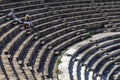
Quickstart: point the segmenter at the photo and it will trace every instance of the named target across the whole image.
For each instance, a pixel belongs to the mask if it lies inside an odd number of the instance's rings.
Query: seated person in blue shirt
[[[31,29],[33,27],[33,23],[30,21],[28,22],[24,22],[24,28],[27,29]]]
[[[24,29],[25,29],[27,34],[31,34],[33,30],[32,27],[33,29],[33,24],[30,20],[29,22],[25,22],[23,23],[24,27]]]

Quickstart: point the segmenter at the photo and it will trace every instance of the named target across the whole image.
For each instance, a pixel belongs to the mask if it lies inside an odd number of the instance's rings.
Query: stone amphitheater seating
[[[6,2],[3,4],[0,3],[0,54],[1,52],[0,61],[0,79],[3,80],[111,80],[118,79],[120,75],[120,48],[119,50],[120,44],[120,26],[119,21],[120,23],[120,18],[119,13],[120,15],[120,1],[118,0],[78,0],[72,1],[74,0],[65,0],[67,1],[59,0],[23,0],[19,2]],[[23,20],[25,15],[27,14],[31,15],[31,19],[34,25],[30,34],[27,34],[26,30],[22,28],[20,24],[14,24],[14,20],[6,21],[6,16],[12,8],[14,9],[16,16],[22,20]],[[59,66],[57,61],[61,58],[61,62]]]
[[[119,49],[117,47],[113,46],[115,50],[116,48],[117,50],[112,51],[112,49],[108,49],[109,51],[109,53],[107,54],[102,54],[106,52],[107,52],[106,47],[113,47],[109,45],[112,45],[113,45],[115,39],[116,41],[118,36],[118,40],[119,38],[118,35],[114,35],[115,36],[117,37],[113,37],[113,34],[111,37],[107,36],[109,37],[105,37],[98,39],[100,40],[95,40],[95,37],[91,38],[93,42],[93,43],[88,40],[87,40],[75,45],[75,46],[69,49],[65,56],[63,56],[61,60],[62,62],[59,66],[59,68],[63,73],[59,75],[59,78],[63,80],[64,79],[68,79],[70,78],[74,80],[79,79],[79,80],[83,80],[83,79],[85,80],[89,78],[90,79],[94,79],[96,78],[97,80],[104,79],[103,76],[104,76],[103,72],[105,72],[107,68],[111,64],[118,61],[119,63]],[[113,38],[113,39],[113,43],[110,44],[110,43],[107,45],[105,47],[104,45],[102,50],[102,44],[101,47],[99,44],[105,43],[106,41],[106,45],[109,39],[110,41],[112,38]],[[111,60],[112,56],[114,60],[113,61],[109,61],[109,59]],[[81,53],[78,53],[83,50],[84,50],[86,50]],[[78,45],[81,48],[79,49],[78,50]],[[89,76],[86,74],[87,72],[89,75]],[[74,50],[76,51],[74,53],[73,49]],[[95,44],[97,43],[97,45],[93,45]],[[66,66],[66,64],[68,65],[70,66]],[[71,51],[73,51],[73,54],[72,53]],[[108,60],[105,59],[109,58],[108,59]],[[103,68],[100,67],[104,66],[103,67]],[[83,68],[84,66],[85,68],[85,69]],[[81,72],[78,71],[82,70],[81,71]],[[104,42],[100,42],[103,41],[104,41]],[[84,54],[87,53],[89,54]],[[115,65],[118,66],[120,65]],[[102,33],[101,35],[103,35]],[[66,59],[67,57],[67,61]],[[113,66],[112,64],[111,66]],[[105,67],[106,69],[104,69]],[[101,72],[99,72],[100,70]],[[70,73],[71,71],[71,75]],[[91,73],[92,71],[92,75]],[[102,72],[102,74],[100,73]],[[110,75],[109,73],[108,75]],[[86,47],[83,47],[84,46]],[[82,77],[79,77],[80,76]]]

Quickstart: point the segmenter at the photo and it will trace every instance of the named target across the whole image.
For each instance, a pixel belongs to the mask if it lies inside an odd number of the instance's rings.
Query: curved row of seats
[[[59,79],[62,80],[66,79],[81,80],[99,80],[103,79],[106,80],[110,80],[110,77],[113,72],[113,71],[117,69],[119,73],[119,71],[120,65],[118,64],[120,60],[120,52],[119,54],[120,48],[119,50],[120,43],[119,45],[120,39],[120,34],[108,33],[101,33],[103,34],[96,35],[89,39],[79,43],[74,46],[71,47],[61,59],[62,63],[58,67],[61,72],[63,73],[59,74]],[[113,68],[114,66],[115,68],[115,69]],[[110,34],[112,35],[109,35]],[[106,36],[103,36],[104,35]]]
[[[89,32],[95,33],[99,33],[104,32],[105,28],[104,25],[109,23],[109,21],[113,22],[113,25],[118,23],[120,22],[118,17],[112,17],[116,15],[111,12],[114,11],[118,10],[119,6],[119,1],[114,3],[115,2],[112,2],[92,3],[92,1],[68,1],[47,3],[43,3],[39,0],[34,0],[36,1],[26,1],[20,2],[1,5],[0,12],[5,14],[0,16],[0,23],[1,27],[0,32],[0,45],[1,51],[0,49],[1,55],[1,68],[2,70],[1,75],[3,79],[10,79],[14,80],[15,79],[22,80],[27,79],[34,80],[38,80],[50,78],[53,79],[57,79],[56,66],[56,61],[57,59],[66,48],[76,43],[77,42],[84,40],[90,37],[91,37]],[[31,15],[34,26],[32,33],[29,35],[27,35],[25,30],[21,30],[21,29],[20,25],[15,25],[13,20],[6,22],[5,18],[6,14],[11,10],[9,9],[14,9],[14,10],[16,14],[19,18],[23,19],[24,17],[27,13]],[[107,3],[108,7],[106,5]]]
[[[9,46],[10,47],[6,49],[11,50],[9,48],[13,49]],[[24,48],[23,46],[25,45],[21,46]],[[19,50],[18,54],[20,52]],[[15,40],[11,41],[12,42]],[[7,74],[9,74],[8,72]],[[24,34],[24,33],[23,32],[23,34]],[[18,36],[18,38],[19,38],[19,37]],[[28,40],[29,40],[29,39],[28,38]],[[17,40],[16,39],[16,41],[17,41]],[[8,53],[8,52],[7,51],[7,53]],[[16,55],[17,55],[17,54],[16,53]],[[3,58],[4,58],[4,57],[3,56]],[[15,62],[15,61],[14,60],[14,62]],[[8,77],[8,76],[7,75],[7,77]],[[21,77],[20,78],[21,80]]]

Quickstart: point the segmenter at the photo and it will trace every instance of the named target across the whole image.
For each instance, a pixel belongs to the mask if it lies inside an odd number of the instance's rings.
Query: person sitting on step
[[[24,28],[27,29],[31,29],[33,27],[33,23],[30,21],[28,22],[24,22]]]
[[[11,20],[15,18],[16,17],[14,11],[15,10],[11,10],[6,17],[8,19],[6,20]]]
[[[9,14],[7,16],[7,20],[14,20],[14,24],[18,24],[16,23],[21,24],[24,23],[18,18],[16,16],[14,12],[14,10],[11,10]]]
[[[23,26],[24,24],[24,29],[25,29],[27,34],[31,34],[33,30],[32,27],[33,29],[33,24],[30,20],[29,22],[24,22]]]
[[[31,18],[29,14],[26,14],[25,18],[24,19],[24,28],[27,29],[31,29],[33,26],[33,24],[30,20]]]

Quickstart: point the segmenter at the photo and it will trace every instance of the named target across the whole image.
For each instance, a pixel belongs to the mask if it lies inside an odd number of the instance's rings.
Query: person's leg
[[[18,18],[14,18],[14,21],[19,22],[17,23],[22,24],[22,21]]]

